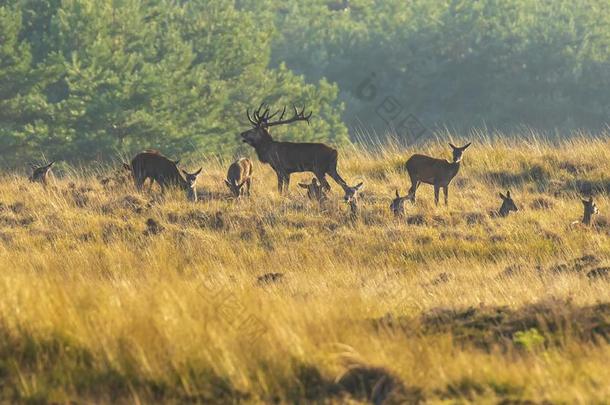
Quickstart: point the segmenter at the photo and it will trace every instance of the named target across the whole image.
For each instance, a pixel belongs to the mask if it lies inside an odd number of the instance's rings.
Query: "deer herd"
[[[263,103],[251,114],[248,109],[245,114],[253,127],[239,134],[242,141],[253,147],[260,162],[269,164],[276,174],[279,194],[287,192],[292,173],[310,172],[315,174],[310,183],[297,184],[306,190],[308,198],[322,205],[329,200],[328,193],[330,186],[325,175],[330,176],[344,191],[343,201],[349,205],[351,218],[358,215],[358,195],[364,186],[363,181],[350,187],[337,171],[338,155],[337,150],[321,143],[307,143],[283,142],[274,140],[269,132],[270,127],[302,121],[309,123],[312,116],[311,112],[306,115],[304,107],[300,112],[295,106],[291,117],[285,119],[286,109],[272,113]],[[398,189],[389,207],[395,217],[402,217],[405,213],[405,203],[409,201],[415,203],[416,192],[421,183],[433,185],[435,204],[438,205],[440,190],[443,190],[445,205],[448,205],[448,191],[450,183],[458,173],[463,153],[472,143],[459,147],[449,143],[454,158],[450,161],[419,154],[412,155],[406,162],[404,166],[411,182],[411,186],[406,196],[400,196]],[[149,179],[149,190],[157,183],[163,191],[169,187],[177,187],[184,190],[189,201],[198,201],[196,184],[202,168],[192,173],[178,169],[179,161],[173,161],[154,150],[147,150],[136,155],[129,164],[123,163],[124,169],[130,172],[137,190],[142,190],[145,182]],[[253,174],[252,162],[247,158],[240,158],[229,166],[225,183],[234,197],[250,196]],[[509,191],[500,194],[502,204],[496,215],[502,217],[508,216],[511,211],[519,211]],[[32,166],[33,172],[28,180],[45,184],[54,162],[40,167]],[[590,225],[593,215],[598,213],[598,209],[592,197],[587,200],[582,200],[584,211],[581,222],[586,225]]]

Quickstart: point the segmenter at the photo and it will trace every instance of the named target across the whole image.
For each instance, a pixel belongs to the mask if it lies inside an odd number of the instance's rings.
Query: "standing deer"
[[[250,160],[246,158],[240,158],[240,159],[231,164],[228,170],[226,180],[225,178],[225,183],[232,193],[236,198],[244,195],[250,196],[250,191],[252,179],[252,164]],[[243,187],[245,184],[245,194]]]
[[[592,195],[588,200],[581,199],[582,202],[584,207],[584,211],[583,216],[582,223],[586,225],[590,225],[592,218],[593,215],[599,213],[597,206],[593,200],[593,199]]]
[[[445,205],[448,205],[448,187],[451,181],[459,171],[461,161],[464,150],[469,147],[471,142],[461,147],[457,147],[449,143],[453,150],[453,161],[449,162],[443,159],[439,159],[419,154],[415,154],[408,159],[405,166],[409,175],[411,182],[411,187],[408,193],[409,198],[414,202],[417,189],[421,183],[429,184],[434,186],[435,204],[438,205],[440,188],[443,188]]]
[[[400,218],[398,217],[403,217],[405,213],[405,210],[404,205],[405,201],[409,199],[409,195],[402,197],[399,195],[399,191],[397,190],[396,189],[395,196],[396,196],[392,201],[390,205],[390,209],[393,213],[395,217]]]
[[[313,177],[310,184],[304,183],[297,184],[302,188],[306,189],[308,198],[313,201],[317,201],[321,203],[325,202],[328,198],[325,190],[322,186],[318,181],[316,177]]]
[[[47,182],[47,178],[49,173],[50,173],[51,169],[55,162],[53,161],[48,164],[40,167],[32,166],[33,171],[31,176],[28,178],[32,182],[39,182],[46,186]]]
[[[252,125],[252,128],[240,134],[243,141],[254,148],[260,161],[269,164],[277,174],[278,182],[278,189],[281,194],[288,189],[291,174],[297,172],[313,172],[326,191],[330,190],[330,186],[325,177],[326,173],[338,183],[343,189],[346,195],[354,191],[353,187],[348,186],[338,173],[337,169],[338,151],[324,144],[318,143],[303,143],[281,142],[273,140],[268,131],[270,127],[301,121],[309,122],[312,114],[304,115],[305,108],[299,112],[293,105],[294,115],[288,119],[283,120],[286,110],[285,106],[277,121],[271,121],[280,111],[271,114],[268,107],[261,115],[262,103],[251,117],[248,109],[246,112],[248,119]]]
[[[518,209],[512,198],[509,190],[508,189],[506,195],[499,193],[499,195],[503,201],[503,202],[498,212],[499,217],[504,217],[508,216],[511,211],[517,212],[519,210]]]
[[[197,203],[198,197],[196,189],[196,185],[197,179],[202,171],[202,167],[199,170],[193,173],[188,173],[186,170],[182,169],[183,174],[184,172],[185,178],[186,189],[187,195],[187,199]]]

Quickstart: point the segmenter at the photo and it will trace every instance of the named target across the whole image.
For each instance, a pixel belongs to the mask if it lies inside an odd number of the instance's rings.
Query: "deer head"
[[[396,190],[395,195],[395,197],[390,205],[390,209],[393,213],[395,217],[400,217],[404,216],[405,211],[404,206],[405,201],[409,200],[411,197],[408,195],[401,197],[398,190]]]
[[[499,193],[499,195],[503,201],[502,205],[499,211],[499,215],[503,217],[507,216],[511,211],[517,212],[519,210],[518,209],[512,198],[509,190],[507,190],[506,195]]]
[[[240,183],[239,184],[237,180],[233,180],[233,182],[228,181],[230,180],[225,179],[224,181],[226,185],[234,196],[237,197],[241,196],[241,192],[242,188],[247,181],[248,179],[246,178]]]
[[[463,152],[472,144],[470,143],[469,143],[461,147],[457,147],[451,143],[449,143],[449,144],[453,150],[453,162],[456,163],[460,162],[462,158]]]
[[[281,125],[301,121],[305,121],[309,123],[312,115],[312,112],[305,116],[305,107],[300,111],[293,105],[294,115],[290,118],[284,119],[286,108],[285,106],[281,112],[279,110],[272,114],[270,113],[270,109],[263,104],[261,104],[257,110],[255,110],[251,117],[249,110],[246,111],[248,119],[252,125],[252,129],[245,131],[240,134],[242,141],[252,146],[256,146],[272,140],[272,139],[268,132],[268,129],[273,126]],[[279,114],[281,115],[275,122],[271,120]],[[264,106],[265,110],[263,112],[262,110]]]
[[[186,170],[182,169],[182,171],[185,176],[185,183],[187,190],[187,195],[190,200],[197,201],[196,184],[198,176],[202,173],[202,167],[199,170],[193,173],[188,173]]]
[[[32,174],[29,179],[30,181],[35,182],[40,182],[44,184],[48,183],[47,182],[47,176],[55,162],[53,161],[48,164],[43,166],[38,167],[32,165],[32,170],[33,170]]]

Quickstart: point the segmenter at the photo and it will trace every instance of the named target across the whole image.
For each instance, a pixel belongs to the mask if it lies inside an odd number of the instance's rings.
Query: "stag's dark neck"
[[[253,146],[258,157],[260,161],[267,164],[270,160],[269,154],[275,141],[271,139],[265,139]]]

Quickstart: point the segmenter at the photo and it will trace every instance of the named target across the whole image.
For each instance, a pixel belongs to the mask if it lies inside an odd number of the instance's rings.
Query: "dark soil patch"
[[[544,336],[546,345],[561,345],[567,336],[586,342],[610,342],[610,303],[606,303],[583,307],[577,307],[568,301],[552,300],[526,306],[516,311],[507,307],[486,307],[459,309],[438,308],[425,313],[418,318],[384,316],[380,319],[373,320],[374,327],[379,330],[400,331],[407,334],[451,334],[456,342],[466,345],[471,345],[486,350],[499,346],[514,346],[513,337],[517,332],[535,329]]]

